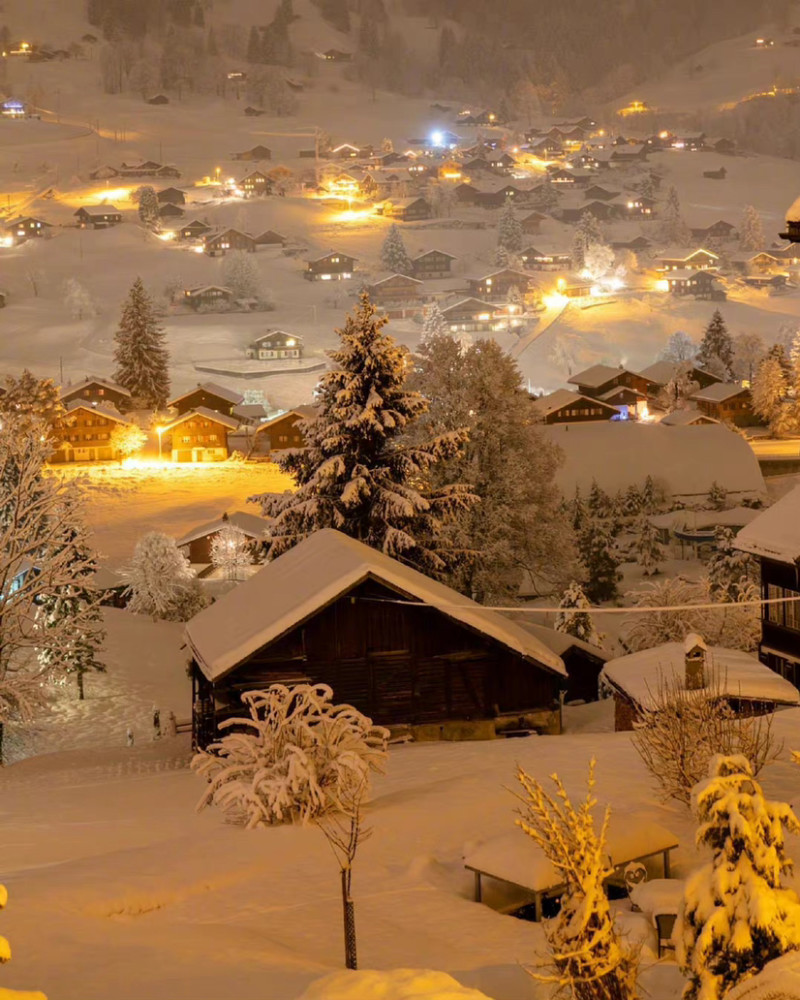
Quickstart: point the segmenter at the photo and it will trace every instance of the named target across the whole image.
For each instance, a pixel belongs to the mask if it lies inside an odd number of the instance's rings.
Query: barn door
[[[397,724],[413,722],[414,682],[412,661],[407,651],[382,653],[376,652],[368,653],[368,659],[372,696],[371,700],[373,721],[377,724]]]

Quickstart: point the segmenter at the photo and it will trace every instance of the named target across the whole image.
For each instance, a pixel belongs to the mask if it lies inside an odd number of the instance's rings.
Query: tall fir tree
[[[730,527],[718,526],[715,532],[715,548],[707,564],[708,589],[713,600],[726,603],[736,602],[745,599],[752,590],[755,575],[753,559],[750,554],[734,548],[735,532]]]
[[[800,950],[800,900],[790,881],[793,865],[785,846],[785,832],[800,834],[800,823],[788,803],[767,800],[749,762],[744,756],[713,757],[708,778],[693,789],[693,802],[699,822],[696,838],[697,846],[711,850],[711,861],[693,873],[686,885],[684,902],[674,931],[678,962],[689,981],[683,993],[685,1000],[720,1000],[738,983],[760,972],[769,962],[790,951]]]
[[[745,251],[753,251],[762,250],[766,244],[766,240],[760,216],[755,208],[751,205],[747,205],[744,209],[739,230],[739,238],[740,248]]]
[[[522,228],[515,211],[513,200],[509,198],[499,218],[497,240],[498,246],[504,248],[508,254],[517,254],[522,249],[523,235]]]
[[[700,344],[696,359],[697,364],[726,381],[731,380],[734,357],[733,343],[724,320],[718,308],[713,314],[706,328]]]
[[[585,265],[586,252],[593,246],[604,242],[603,234],[598,221],[591,212],[584,212],[579,221],[574,238],[572,252],[573,264],[576,269],[581,270]]]
[[[586,573],[586,584],[584,588],[587,597],[595,603],[613,599],[618,593],[617,585],[620,578],[618,568],[620,560],[616,551],[615,538],[612,528],[606,520],[593,516],[588,516],[578,536],[578,552]]]
[[[642,568],[644,577],[657,574],[659,565],[663,560],[663,550],[658,537],[658,531],[646,515],[640,518],[636,526],[636,555],[638,565]]]
[[[155,226],[160,220],[158,199],[153,186],[145,185],[138,189],[136,193],[138,197],[138,213],[140,221],[147,226]]]
[[[427,341],[436,336],[447,334],[448,330],[447,323],[437,302],[434,301],[426,308],[423,319],[421,335],[420,339],[421,343]]]
[[[674,186],[670,186],[667,192],[664,206],[661,213],[660,232],[661,238],[668,244],[678,246],[685,246],[691,240],[691,232],[684,220],[682,215],[679,196],[677,190]]]
[[[395,222],[389,228],[380,252],[382,265],[391,272],[408,276],[413,276],[413,266],[400,230]]]
[[[412,442],[408,433],[429,408],[424,397],[407,386],[408,351],[385,332],[386,317],[378,317],[367,293],[362,293],[357,307],[337,332],[341,346],[330,354],[332,368],[322,376],[318,390],[318,415],[298,423],[307,445],[304,449],[284,452],[277,460],[281,468],[293,475],[299,488],[292,495],[260,497],[265,515],[271,519],[269,556],[273,559],[319,528],[333,527],[397,559],[438,577],[446,571],[449,557],[444,544],[444,524],[473,499],[466,487],[450,482],[440,488],[430,487],[431,468],[457,454],[467,435],[461,430]]]
[[[141,278],[136,278],[124,306],[119,326],[115,334],[115,346],[114,357],[116,368],[113,377],[115,381],[131,392],[134,403],[144,408],[161,409],[169,398],[170,381],[169,376],[169,354],[165,344],[165,334],[156,314],[154,305],[144,288]]]

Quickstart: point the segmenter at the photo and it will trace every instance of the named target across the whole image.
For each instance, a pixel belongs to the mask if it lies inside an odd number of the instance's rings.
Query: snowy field
[[[218,811],[194,812],[203,784],[182,765],[188,757],[188,738],[152,742],[148,718],[153,705],[185,715],[190,700],[179,626],[137,620],[124,611],[107,612],[110,672],[87,682],[88,699],[81,705],[66,691],[53,721],[36,725],[33,738],[40,755],[6,767],[0,776],[3,806],[4,874],[11,896],[2,927],[14,946],[14,962],[3,974],[3,985],[41,988],[58,1000],[140,1000],[199,1000],[235,995],[240,1000],[295,1000],[313,979],[342,967],[341,910],[337,869],[322,836],[314,829],[286,827],[250,832],[226,824]],[[675,833],[681,845],[674,858],[678,878],[699,862],[692,844],[694,824],[683,808],[660,804],[627,735],[613,733],[610,702],[567,710],[567,734],[518,740],[408,745],[392,748],[386,776],[377,779],[366,819],[375,832],[357,858],[354,882],[361,968],[429,968],[441,970],[497,1000],[531,1000],[548,995],[519,966],[537,960],[543,944],[538,926],[495,912],[492,907],[509,900],[488,889],[486,905],[471,901],[472,877],[462,866],[463,853],[513,828],[515,805],[512,792],[517,762],[541,779],[555,770],[578,792],[590,757],[598,757],[598,798],[625,816],[647,816]],[[643,939],[644,984],[653,1000],[672,1000],[681,988],[674,962],[653,956],[654,939],[644,920],[621,907],[619,921],[632,936]],[[800,798],[800,771],[786,760],[800,722],[800,709],[779,714],[776,727],[787,739],[787,753],[763,775],[767,792],[790,800]],[[136,729],[136,746],[125,748],[123,719]],[[790,852],[800,858],[800,842],[790,839]]]

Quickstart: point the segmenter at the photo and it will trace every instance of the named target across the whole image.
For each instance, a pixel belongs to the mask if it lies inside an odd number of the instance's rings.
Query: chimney
[[[689,633],[684,640],[685,690],[698,690],[706,686],[706,667],[707,647],[702,637],[695,633]]]

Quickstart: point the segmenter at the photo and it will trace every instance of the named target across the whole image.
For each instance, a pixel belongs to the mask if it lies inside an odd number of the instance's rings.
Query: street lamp
[[[162,454],[162,435],[166,427],[158,426],[155,428],[158,436],[159,454],[159,461],[163,461]]]

